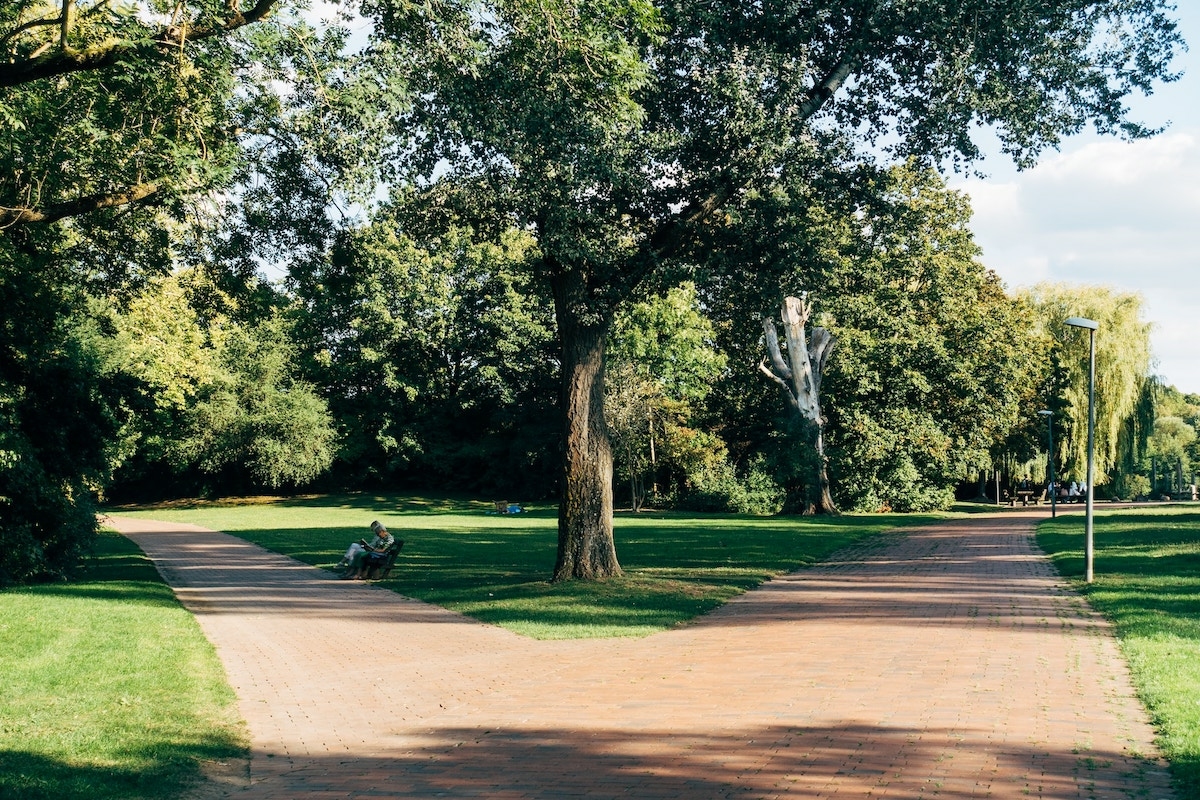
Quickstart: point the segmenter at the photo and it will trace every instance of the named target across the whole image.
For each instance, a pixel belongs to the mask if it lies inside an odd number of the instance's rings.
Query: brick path
[[[762,586],[691,625],[638,640],[534,641],[362,583],[348,582],[228,536],[193,527],[124,518],[112,520],[153,558],[220,653],[253,738],[248,777],[221,790],[236,798],[637,798],[818,797],[1171,798],[1169,783],[1110,629],[1061,583],[1030,541],[1035,512],[968,518],[908,532]],[[381,676],[378,711],[364,707],[360,688]]]

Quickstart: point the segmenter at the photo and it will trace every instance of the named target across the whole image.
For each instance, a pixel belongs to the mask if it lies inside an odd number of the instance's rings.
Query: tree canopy
[[[1064,324],[1068,317],[1084,317],[1100,323],[1096,335],[1096,397],[1095,464],[1097,484],[1106,483],[1108,474],[1119,464],[1122,440],[1127,425],[1138,422],[1136,412],[1144,399],[1146,386],[1151,380],[1150,324],[1142,318],[1142,298],[1137,294],[1112,290],[1108,287],[1055,284],[1041,284],[1024,293],[1037,314],[1034,334],[1046,342],[1055,366],[1055,383],[1052,389],[1053,410],[1061,410],[1060,421],[1067,423],[1055,443],[1063,464],[1063,479],[1086,479],[1089,384],[1089,331]],[[1148,420],[1142,414],[1143,439],[1153,425],[1153,406]]]
[[[704,240],[753,194],[769,191],[785,168],[818,182],[846,137],[857,136],[900,154],[967,164],[980,154],[970,135],[984,125],[994,130],[1008,153],[1022,166],[1090,122],[1100,131],[1138,137],[1149,132],[1127,118],[1124,98],[1169,77],[1168,61],[1181,42],[1165,3],[1077,2],[1037,5],[854,2],[792,4],[629,0],[605,2],[459,2],[428,8],[377,0],[363,6],[413,76],[413,111],[400,119],[430,180],[467,187],[476,212],[531,231],[538,248],[527,267],[551,285],[562,352],[564,457],[557,578],[592,577],[619,572],[611,531],[611,452],[603,421],[604,341],[613,315],[646,281],[689,271]]]

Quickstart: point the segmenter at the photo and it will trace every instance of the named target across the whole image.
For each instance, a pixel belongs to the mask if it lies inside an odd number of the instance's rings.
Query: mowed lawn
[[[159,507],[128,512],[140,517],[185,522],[225,531],[310,564],[331,569],[350,542],[369,535],[368,525],[377,518],[405,543],[396,570],[382,586],[536,638],[567,638],[647,635],[698,616],[771,577],[818,561],[845,545],[899,526],[923,524],[943,517],[932,515],[851,515],[826,519],[772,518],[670,513],[617,514],[615,539],[625,576],[605,581],[549,583],[556,555],[557,523],[555,507],[534,505],[519,515],[496,515],[490,502],[359,494],[232,504],[194,504],[184,507]]]
[[[235,763],[247,754],[248,739],[217,656],[192,616],[181,607],[148,560],[129,540],[112,533],[103,536],[82,581],[6,589],[0,593],[0,797],[4,800],[126,800],[136,798],[175,800],[200,779],[204,765]]]
[[[1113,621],[1140,694],[1158,730],[1160,748],[1170,763],[1182,799],[1200,800],[1200,506],[1184,505],[1097,513],[1094,519],[1094,582],[1090,585],[1084,583],[1084,521],[1081,515],[1065,516],[1038,526],[1038,543],[1049,553],[1063,575],[1071,579],[1093,607]]]

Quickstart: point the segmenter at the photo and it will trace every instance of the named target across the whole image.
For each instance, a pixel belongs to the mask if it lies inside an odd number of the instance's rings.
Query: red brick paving
[[[224,790],[236,798],[734,798],[817,797],[948,798],[1171,798],[1169,782],[1109,627],[1060,581],[1030,540],[1037,512],[967,518],[907,532],[762,586],[690,625],[642,639],[537,642],[368,585],[348,582],[229,536],[193,527],[125,518],[111,520],[152,557],[216,647],[236,691],[253,740],[249,780]],[[363,691],[378,675],[387,688]]]

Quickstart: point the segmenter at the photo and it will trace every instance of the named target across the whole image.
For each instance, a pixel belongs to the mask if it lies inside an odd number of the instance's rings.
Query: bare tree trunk
[[[656,451],[654,431],[654,423],[653,408],[650,409],[648,430],[649,434],[649,449],[650,463],[651,485],[651,498],[657,498],[658,492]]]
[[[571,272],[553,280],[557,320],[562,354],[563,471],[559,524],[558,554],[552,580],[593,579],[623,574],[617,559],[613,535],[613,461],[610,439],[604,418],[604,347],[611,316],[595,322],[581,320],[576,310],[581,308],[582,280]]]
[[[771,366],[761,362],[760,371],[780,385],[791,406],[797,413],[801,428],[801,438],[806,449],[809,465],[805,482],[804,513],[838,513],[831,496],[823,439],[824,420],[820,408],[820,387],[823,368],[834,344],[834,338],[828,330],[816,326],[813,330],[811,343],[807,343],[804,328],[811,311],[806,294],[800,298],[786,297],[781,313],[787,346],[787,360],[783,356],[774,322],[769,317],[763,320]]]

